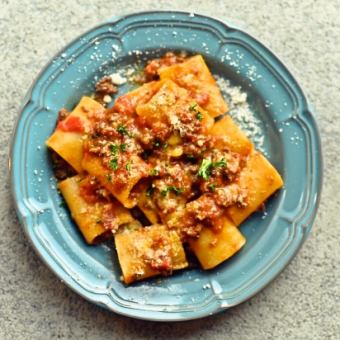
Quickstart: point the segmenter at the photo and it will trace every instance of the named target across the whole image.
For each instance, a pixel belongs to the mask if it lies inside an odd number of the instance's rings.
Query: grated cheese
[[[127,80],[124,76],[123,78],[119,73],[114,73],[108,76],[111,78],[113,84],[117,85],[121,85],[127,82]]]
[[[254,143],[257,149],[265,154],[264,145],[264,135],[263,130],[261,126],[261,121],[256,117],[254,113],[249,106],[247,99],[247,94],[241,90],[241,87],[237,86],[232,86],[229,80],[217,75],[214,76],[224,98],[227,102],[229,106],[229,114],[245,133],[247,137],[251,139]]]

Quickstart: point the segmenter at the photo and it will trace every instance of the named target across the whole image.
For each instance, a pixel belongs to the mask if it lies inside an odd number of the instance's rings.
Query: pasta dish
[[[122,273],[123,280],[126,284],[157,275],[169,275],[175,271],[190,266],[186,255],[191,252],[198,260],[203,269],[212,269],[239,251],[247,241],[237,227],[249,216],[263,206],[264,202],[283,185],[281,176],[265,157],[260,153],[227,113],[228,106],[202,56],[198,55],[190,57],[168,53],[161,58],[150,60],[139,78],[140,86],[130,92],[116,98],[112,107],[106,108],[106,97],[115,95],[117,82],[108,77],[102,78],[97,84],[95,97],[83,97],[72,112],[61,109],[55,130],[46,143],[51,150],[56,175],[59,180],[58,187],[64,198],[72,216],[87,243],[96,244],[113,237]]]

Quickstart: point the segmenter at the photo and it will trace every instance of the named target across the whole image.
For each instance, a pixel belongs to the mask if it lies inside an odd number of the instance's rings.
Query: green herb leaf
[[[158,176],[159,174],[159,170],[158,170],[155,168],[153,168],[150,172],[150,176]]]
[[[178,188],[173,186],[172,185],[169,189],[175,193],[177,195],[178,195],[182,194],[184,190],[182,189],[184,188]]]
[[[189,111],[192,112],[197,112],[197,103],[193,102],[189,107]]]
[[[123,152],[125,152],[128,145],[124,143],[123,143],[121,144],[120,145],[120,150]]]
[[[125,167],[128,172],[132,171],[131,170],[131,167],[132,161],[130,160],[126,163]]]
[[[167,194],[169,190],[167,189],[169,188],[164,188],[166,189],[162,189],[160,192],[161,195],[165,197]]]
[[[118,151],[118,146],[115,144],[110,144],[109,147],[109,149],[112,155],[116,155]]]
[[[170,191],[174,192],[176,196],[177,196],[183,193],[184,190],[181,188],[180,188],[173,186],[169,186],[164,189],[160,191],[160,194],[165,197]]]
[[[116,158],[114,158],[110,160],[109,165],[110,168],[115,171],[118,169],[118,159]]]
[[[210,178],[211,174],[211,169],[213,164],[211,160],[209,159],[203,159],[197,174],[198,176],[204,178],[202,179],[207,180]]]
[[[214,183],[212,183],[208,185],[208,187],[211,192],[215,192],[216,186],[216,184]]]
[[[121,135],[125,135],[131,137],[131,135],[127,129],[125,125],[119,125],[117,128],[117,132],[121,134]]]
[[[197,112],[196,117],[199,121],[202,121],[203,120],[203,116],[202,112]]]
[[[189,107],[189,111],[192,112],[196,113],[196,118],[200,121],[204,120],[203,119],[203,113],[198,110],[198,106],[197,103],[192,103]]]
[[[198,176],[204,178],[202,179],[207,180],[210,178],[212,169],[214,168],[218,168],[218,167],[222,168],[226,167],[227,163],[225,159],[223,157],[221,160],[217,162],[213,162],[209,159],[203,159],[200,167],[197,174]]]
[[[222,168],[226,167],[227,163],[225,159],[226,158],[222,158],[220,161],[212,163],[212,166],[215,167],[222,167]]]

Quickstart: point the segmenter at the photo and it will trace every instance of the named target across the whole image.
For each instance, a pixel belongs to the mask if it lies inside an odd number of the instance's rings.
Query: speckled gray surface
[[[340,5],[338,1],[304,0],[299,1],[241,0],[215,1],[159,0],[154,4],[153,0],[80,1],[0,0],[0,90],[0,107],[3,118],[0,127],[1,156],[0,211],[0,334],[1,339],[124,339],[152,338],[206,339],[340,339],[340,263],[339,255],[340,159],[339,154],[340,136]],[[125,318],[95,307],[72,292],[51,273],[35,254],[24,236],[16,218],[11,200],[10,187],[7,177],[7,156],[9,140],[21,100],[35,76],[52,55],[68,41],[94,25],[112,16],[146,9],[176,9],[174,8],[228,18],[254,34],[286,62],[305,90],[316,110],[323,143],[324,161],[324,184],[321,204],[312,234],[294,260],[274,282],[251,300],[222,314],[202,320],[173,324],[152,323]]]

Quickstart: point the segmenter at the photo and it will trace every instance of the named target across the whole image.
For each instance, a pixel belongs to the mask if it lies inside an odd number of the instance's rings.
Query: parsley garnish
[[[125,125],[119,125],[117,128],[117,132],[121,134],[121,135],[125,135],[131,137],[131,135],[127,129]]]
[[[125,152],[127,147],[127,144],[123,143],[121,144],[120,145],[120,150],[123,152]]]
[[[159,170],[158,170],[155,168],[153,168],[150,172],[150,176],[158,176],[159,174]]]
[[[222,158],[220,161],[212,163],[212,166],[215,167],[222,167],[222,168],[226,167],[227,163],[225,159],[226,158]]]
[[[115,144],[110,144],[109,147],[110,151],[112,155],[116,155],[118,151],[118,146]]]
[[[196,113],[196,118],[200,121],[204,120],[203,119],[203,113],[198,110],[197,105],[198,107],[197,103],[192,103],[189,107],[189,111],[192,112]]]
[[[127,147],[127,144],[123,143],[118,146],[118,145],[112,143],[109,145],[109,149],[111,153],[113,156],[118,155],[116,154],[120,151],[121,152],[125,152]]]
[[[180,188],[173,186],[169,186],[164,189],[160,191],[160,194],[165,197],[170,191],[174,192],[176,196],[177,196],[183,193],[183,189],[181,188]]]
[[[210,178],[211,174],[212,161],[209,159],[203,159],[200,167],[197,174],[198,176],[204,178],[202,179],[207,180]]]
[[[202,121],[203,120],[203,116],[202,112],[197,112],[196,117],[199,121]]]
[[[125,167],[128,172],[130,172],[131,168],[132,161],[130,160],[126,163]]]
[[[216,184],[214,183],[212,183],[208,185],[208,187],[211,192],[215,192],[216,186]]]
[[[118,169],[118,159],[116,158],[114,158],[110,160],[109,165],[110,168],[115,171]]]
[[[197,103],[192,103],[189,107],[189,111],[192,112],[197,112]]]
[[[202,179],[207,180],[210,178],[212,169],[218,167],[224,168],[227,164],[226,160],[223,157],[220,161],[214,162],[213,162],[209,159],[203,159],[200,167],[197,174],[198,176],[204,178]]]

